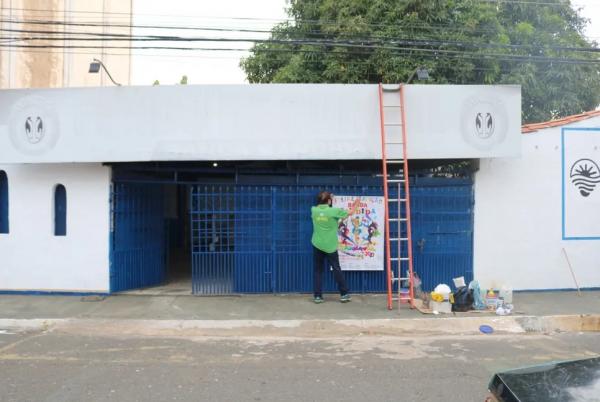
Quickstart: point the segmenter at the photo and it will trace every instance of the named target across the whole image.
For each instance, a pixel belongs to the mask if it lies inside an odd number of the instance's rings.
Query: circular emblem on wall
[[[573,184],[579,191],[582,197],[588,197],[600,182],[600,168],[596,162],[590,159],[578,159],[572,166],[570,170],[570,178]]]
[[[504,142],[508,129],[508,114],[504,103],[500,100],[491,98],[489,95],[476,96],[466,99],[461,110],[461,128],[463,139],[469,144],[477,149],[487,151]]]
[[[59,129],[58,118],[53,105],[47,100],[40,96],[31,96],[20,99],[16,102],[11,110],[9,121],[9,133],[12,144],[19,152],[29,155],[39,155],[43,154],[54,147],[58,141],[59,133]]]

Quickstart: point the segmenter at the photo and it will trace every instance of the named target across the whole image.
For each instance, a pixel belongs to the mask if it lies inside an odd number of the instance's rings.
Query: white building
[[[220,86],[127,87],[49,90],[13,90],[0,92],[0,291],[100,292],[105,293],[158,285],[171,280],[196,294],[307,292],[312,288],[311,223],[307,212],[317,191],[325,187],[340,195],[381,195],[381,153],[378,93],[376,85],[236,85]],[[592,212],[597,193],[578,198],[568,171],[579,159],[595,160],[597,115],[591,114],[565,121],[566,127],[550,127],[522,136],[520,120],[520,88],[509,86],[410,86],[406,87],[406,108],[411,180],[415,266],[427,289],[460,275],[480,280],[483,286],[510,286],[516,289],[550,289],[575,287],[562,251],[565,247],[580,287],[599,287],[598,275],[594,275],[596,256],[595,241],[578,239],[600,237],[595,231],[599,218]],[[385,290],[384,271],[347,272],[352,292],[375,292]],[[563,170],[565,174],[565,227],[561,213]],[[402,158],[401,147],[390,148],[389,157]],[[596,185],[594,172],[588,184]]]
[[[0,28],[3,32],[4,36],[0,50],[0,89],[73,87],[114,85],[105,73],[95,74],[88,74],[89,64],[95,58],[100,59],[108,66],[113,77],[125,86],[131,82],[131,41],[110,40],[109,35],[131,36],[133,0],[0,0]],[[106,40],[94,40],[102,35]],[[45,46],[50,48],[40,49],[34,46]],[[84,47],[73,50],[74,46]]]
[[[520,158],[482,159],[475,183],[475,275],[485,287],[511,286],[517,289],[572,289],[578,285],[584,288],[600,288],[600,191],[596,188],[600,182],[600,110],[545,123],[531,124],[523,126],[522,153]]]

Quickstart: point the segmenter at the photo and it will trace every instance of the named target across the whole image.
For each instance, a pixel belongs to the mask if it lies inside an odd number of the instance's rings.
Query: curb
[[[335,320],[154,320],[119,319],[0,319],[0,329],[19,331],[48,331],[62,333],[113,336],[154,336],[177,337],[212,336],[217,337],[271,336],[308,338],[366,336],[412,336],[417,334],[430,335],[467,335],[480,334],[479,327],[484,324],[492,327],[497,334],[520,334],[535,333],[600,331],[600,315],[562,315],[560,316],[514,316],[492,317],[461,317],[430,319],[375,319],[357,320],[353,319]]]

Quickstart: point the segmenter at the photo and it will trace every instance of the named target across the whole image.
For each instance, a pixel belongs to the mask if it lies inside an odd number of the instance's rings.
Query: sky
[[[267,31],[276,23],[288,17],[285,11],[287,0],[218,0],[134,0],[134,25],[181,26],[211,28],[221,28],[263,30]],[[249,53],[240,51],[174,51],[149,50],[136,52],[132,60],[132,85],[150,85],[157,79],[162,85],[177,84],[183,75],[187,75],[189,84],[238,84],[247,82],[243,71],[239,66],[240,58]],[[267,33],[200,31],[179,30],[135,29],[133,34],[141,34],[216,37],[233,39],[242,37],[267,38]],[[572,4],[581,9],[581,15],[592,21],[585,34],[590,38],[600,43],[600,0],[572,0]],[[253,44],[246,42],[224,42],[218,45],[226,48],[247,49]],[[186,47],[216,47],[215,43],[194,42],[180,44]]]
[[[201,0],[136,0],[134,4],[134,25],[144,24],[204,27],[222,27],[238,29],[270,30],[274,24],[288,17],[285,12],[286,0],[221,0],[217,1]],[[239,65],[240,59],[248,52],[188,52],[156,51],[152,50],[133,57],[132,66],[132,85],[149,85],[158,79],[162,85],[178,83],[183,75],[188,75],[188,84],[237,84],[246,82],[245,75]],[[169,35],[226,37],[233,38],[245,37],[268,38],[268,34],[252,34],[244,32],[232,32],[188,31],[170,30],[162,33]],[[250,48],[253,43],[243,42],[225,42],[220,46],[228,48]],[[182,46],[207,47],[216,47],[215,43],[205,43],[183,43]],[[159,58],[148,54],[161,54]],[[136,34],[149,32],[139,30]],[[151,34],[157,34],[155,29]]]

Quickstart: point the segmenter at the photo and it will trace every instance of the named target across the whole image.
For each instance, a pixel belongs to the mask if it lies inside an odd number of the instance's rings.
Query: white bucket
[[[438,302],[432,301],[430,307],[433,311],[435,311],[439,313],[452,313],[452,308],[451,304],[447,301],[442,302]]]
[[[445,284],[440,284],[435,287],[434,292],[441,294],[443,297],[444,301],[448,301],[451,293],[452,293],[450,287]]]

